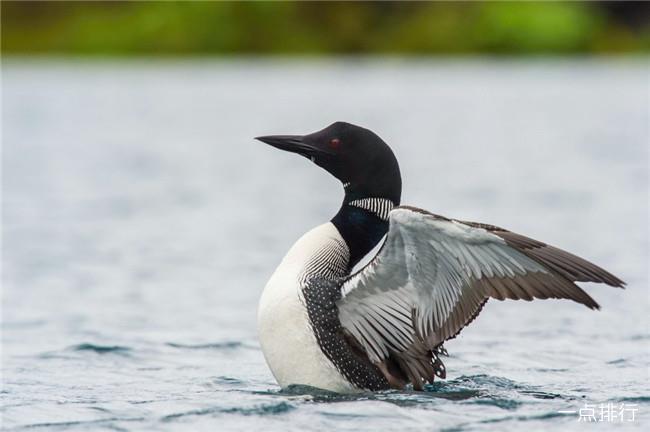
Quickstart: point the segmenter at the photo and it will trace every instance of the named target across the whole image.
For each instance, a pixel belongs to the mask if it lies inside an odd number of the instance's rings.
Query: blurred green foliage
[[[117,55],[332,54],[570,54],[647,52],[650,39],[648,4],[642,2],[287,2],[30,2],[3,1],[1,5],[2,19],[2,54]]]

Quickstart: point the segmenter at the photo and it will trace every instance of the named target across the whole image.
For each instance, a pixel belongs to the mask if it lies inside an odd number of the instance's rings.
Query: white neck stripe
[[[391,200],[383,198],[363,198],[365,199],[354,200],[348,203],[348,205],[364,209],[373,213],[383,220],[388,220],[388,215],[395,206]]]

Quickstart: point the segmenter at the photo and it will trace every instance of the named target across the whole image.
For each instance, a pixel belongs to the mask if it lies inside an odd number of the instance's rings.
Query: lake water
[[[267,430],[549,430],[593,430],[619,426],[647,430],[650,419],[648,252],[648,68],[646,60],[576,61],[284,61],[148,61],[119,63],[4,59],[2,83],[3,125],[2,427],[8,430]],[[251,139],[257,135],[313,132],[339,119],[372,128],[392,146],[402,166],[405,202],[451,217],[496,224],[570,250],[603,266],[628,282],[626,291],[593,284],[585,287],[603,307],[598,313],[569,301],[489,302],[476,321],[448,344],[448,378],[421,392],[399,392],[338,396],[301,388],[280,391],[265,363],[256,337],[256,305],[263,286],[290,245],[307,230],[329,219],[337,211],[343,192],[335,180],[303,158],[277,151]],[[624,422],[599,417],[606,404],[625,405]],[[584,425],[576,414],[558,412],[593,407],[599,424]]]

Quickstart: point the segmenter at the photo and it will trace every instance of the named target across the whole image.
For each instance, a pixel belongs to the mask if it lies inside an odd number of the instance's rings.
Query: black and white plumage
[[[606,271],[576,256],[538,241],[492,226],[449,219],[412,207],[398,207],[390,213],[390,226],[383,248],[368,265],[341,283],[341,298],[337,303],[341,324],[361,344],[371,361],[377,364],[393,355],[403,365],[409,381],[418,387],[432,376],[434,372],[427,361],[428,352],[459,333],[480,311],[488,298],[526,300],[554,298],[573,300],[592,309],[600,307],[575,281],[604,283],[614,286],[622,286],[623,282]]]
[[[449,219],[414,207],[400,206],[401,180],[397,163],[388,146],[372,132],[346,123],[336,123],[324,130],[304,137],[288,136],[261,137],[264,142],[308,157],[341,180],[346,191],[343,205],[332,221],[312,230],[295,244],[265,288],[258,313],[261,345],[272,371],[281,385],[304,384],[340,392],[401,388],[410,384],[417,390],[436,377],[446,377],[446,369],[439,356],[446,354],[443,343],[454,337],[478,315],[488,299],[570,299],[595,310],[600,306],[574,282],[595,282],[623,288],[624,283],[612,274],[585,260],[555,247],[491,225]],[[355,264],[381,241],[385,234],[385,242],[369,263],[354,274],[350,273]]]

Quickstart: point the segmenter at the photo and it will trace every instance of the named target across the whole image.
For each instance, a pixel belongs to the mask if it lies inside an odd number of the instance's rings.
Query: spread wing
[[[432,352],[446,340],[455,336],[477,315],[488,298],[525,300],[553,298],[571,299],[592,309],[599,309],[598,305],[575,281],[599,282],[623,288],[624,282],[596,265],[562,250],[494,226],[445,218],[413,207],[398,207],[390,213],[390,226],[384,245],[374,259],[364,268],[344,281],[341,287],[341,297],[337,302],[341,325],[363,349],[371,361],[384,370],[386,364],[399,366],[406,378],[418,388],[422,382],[433,381],[433,375],[445,375],[434,368],[436,356]]]

